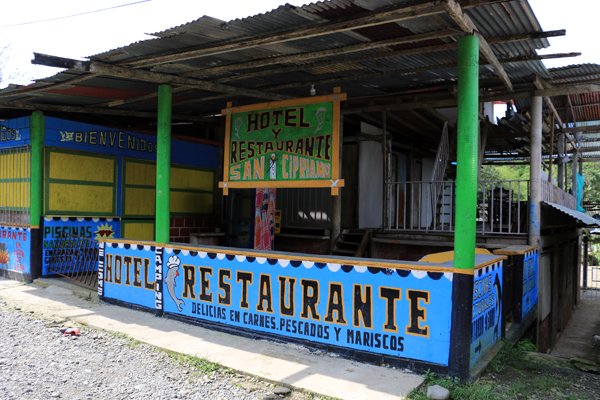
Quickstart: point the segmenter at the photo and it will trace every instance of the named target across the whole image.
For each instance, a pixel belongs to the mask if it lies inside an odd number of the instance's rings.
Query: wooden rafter
[[[483,56],[493,67],[497,75],[506,87],[511,91],[513,90],[513,86],[511,80],[493,51],[491,47],[484,37],[479,33],[477,28],[469,16],[465,14],[460,4],[455,0],[445,0],[446,11],[459,27],[467,34],[476,34],[479,38],[479,46],[480,52]]]
[[[286,55],[257,59],[239,63],[206,68],[185,73],[184,76],[204,76],[221,74],[232,71],[276,65],[277,64],[287,64],[300,62],[304,64],[311,60],[327,57],[337,56],[369,50],[373,50],[391,46],[416,43],[424,41],[447,38],[458,33],[455,29],[446,29],[444,30],[436,31],[384,40],[363,43],[330,49]]]
[[[506,35],[502,36],[494,37],[487,38],[488,43],[491,44],[501,43],[510,41],[511,42],[519,41],[540,39],[552,37],[565,36],[566,32],[565,28],[560,30],[555,30],[539,32],[534,32],[523,34]]]
[[[263,90],[272,91],[276,91],[306,86],[307,84],[322,85],[335,83],[350,82],[374,78],[389,76],[405,76],[423,72],[456,67],[457,63],[447,63],[423,66],[423,67],[386,70],[387,71],[364,74],[358,74],[352,73],[345,76],[338,76],[331,78],[320,79],[307,81],[294,82],[272,86],[265,86],[260,88]],[[553,54],[529,56],[522,56],[506,58],[502,58],[499,60],[503,63],[523,62],[543,59],[562,58],[566,56],[563,52],[558,54]]]
[[[89,71],[96,74],[155,83],[160,84],[168,84],[180,86],[184,86],[219,93],[224,93],[271,100],[282,100],[290,97],[251,89],[236,87],[219,83],[206,81],[167,74],[128,68],[96,62],[92,62],[89,67]]]
[[[153,72],[149,71],[123,67],[94,61],[87,61],[74,64],[72,69],[76,71],[86,72],[95,75],[102,75],[111,77],[115,77],[159,84],[168,84],[187,87],[219,93],[247,96],[256,98],[272,100],[282,100],[288,98],[288,96],[265,92],[257,90],[237,87],[215,82],[206,81],[169,74]],[[34,58],[33,62],[40,65],[53,66],[66,60],[65,58],[34,53]]]
[[[440,45],[433,45],[410,49],[389,51],[389,50],[379,52],[374,54],[345,57],[342,59],[330,59],[322,61],[315,61],[311,63],[302,63],[301,65],[279,66],[274,69],[267,69],[240,73],[234,68],[240,64],[232,64],[220,67],[205,69],[198,73],[198,75],[207,75],[211,72],[215,72],[229,70],[236,73],[235,75],[226,76],[218,79],[218,82],[223,83],[244,79],[253,79],[268,76],[275,74],[285,74],[302,70],[325,67],[343,62],[348,63],[356,63],[399,56],[408,56],[426,54],[437,52],[452,50],[457,49],[457,44],[454,42]],[[512,62],[538,60],[553,58],[559,58],[576,56],[580,53],[559,53],[561,54],[537,55],[521,56],[500,60],[503,62]],[[508,43],[521,40],[532,34],[524,34],[498,37],[494,38],[494,44],[499,44]],[[189,75],[196,75],[192,70]],[[453,66],[457,63],[452,64],[447,66]]]
[[[156,119],[156,112],[151,112],[127,110],[122,110],[99,107],[68,106],[64,105],[59,105],[12,101],[7,101],[5,102],[0,102],[0,108],[10,109],[33,110],[37,110],[47,112],[57,112],[76,113],[91,114],[108,115],[128,117],[149,118]],[[175,120],[179,120],[201,122],[206,120],[200,117],[183,115],[173,114],[172,118]]]
[[[44,85],[42,86],[35,85],[22,87],[14,91],[0,91],[0,98],[20,97],[27,94],[30,95],[37,93],[44,92],[50,90],[54,90],[67,88],[93,78],[93,75],[85,74],[87,75],[80,75],[66,81],[58,83],[49,83],[43,82]]]
[[[560,128],[564,126],[561,118],[550,97],[548,96],[544,96],[543,99],[547,106],[551,111],[554,117],[554,120],[558,123]],[[549,86],[538,77],[536,77],[533,82],[535,87],[540,90],[549,87]]]

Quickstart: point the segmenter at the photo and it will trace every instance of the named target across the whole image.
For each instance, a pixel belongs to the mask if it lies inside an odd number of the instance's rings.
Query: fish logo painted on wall
[[[178,310],[181,312],[183,308],[181,307],[186,304],[184,301],[176,296],[175,288],[176,284],[176,279],[179,275],[179,267],[181,262],[178,256],[170,256],[167,263],[168,271],[164,280],[169,295],[175,304]]]

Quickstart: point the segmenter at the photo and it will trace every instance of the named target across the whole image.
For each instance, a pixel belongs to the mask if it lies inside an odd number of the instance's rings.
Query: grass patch
[[[427,387],[433,385],[439,385],[449,390],[451,395],[451,399],[470,400],[495,400],[514,399],[523,400],[532,398],[547,399],[564,399],[575,400],[596,398],[586,393],[594,393],[595,388],[590,388],[584,383],[575,384],[574,378],[580,377],[579,373],[572,369],[567,369],[553,358],[545,356],[537,356],[531,352],[535,351],[535,345],[529,341],[522,341],[513,346],[506,342],[503,347],[489,364],[481,378],[472,383],[464,383],[456,378],[430,373],[425,374],[424,384],[409,395],[408,399],[415,400],[426,400]]]
[[[142,343],[142,342],[126,334],[119,332],[112,331],[110,333],[112,336],[125,342],[128,347],[132,349],[139,347]]]
[[[224,367],[217,363],[198,357],[183,354],[167,350],[165,350],[166,354],[171,358],[177,362],[187,367],[192,368],[204,373],[213,373],[217,371],[227,372],[229,369]]]
[[[450,391],[452,399],[471,400],[491,400],[502,399],[495,394],[493,382],[479,381],[473,384],[467,383],[461,383],[459,379],[451,377],[439,375],[427,371],[423,385],[409,394],[408,399],[413,400],[427,400],[426,390],[428,386],[437,385],[444,387]]]

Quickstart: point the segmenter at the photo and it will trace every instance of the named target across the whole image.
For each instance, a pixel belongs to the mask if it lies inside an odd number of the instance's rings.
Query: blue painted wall
[[[165,247],[164,255],[149,246],[107,242],[105,246],[101,263],[101,293],[106,298],[125,302],[153,309],[157,307],[165,313],[206,321],[287,338],[299,339],[339,348],[414,360],[447,366],[449,353],[452,279],[452,273],[429,273],[425,271],[337,264],[319,259],[311,261],[311,256],[302,256],[302,261],[289,259],[290,255],[265,253],[265,257],[246,255],[242,252],[224,254],[217,248],[208,251],[196,251]],[[159,274],[154,274],[155,261],[162,263],[157,268]],[[160,290],[156,293],[149,289],[152,285]]]
[[[481,356],[491,349],[496,342],[502,338],[502,275],[503,271],[502,262],[498,262],[489,266],[475,270],[473,300],[471,345],[470,352],[470,367],[472,368],[481,358]]]

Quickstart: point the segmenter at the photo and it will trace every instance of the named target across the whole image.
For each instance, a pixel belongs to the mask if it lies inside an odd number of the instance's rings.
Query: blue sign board
[[[451,304],[451,281],[441,273],[430,277],[426,272],[364,267],[329,263],[243,256],[180,250],[166,247],[163,256],[163,288],[164,312],[241,327],[247,329],[306,340],[339,347],[447,365],[448,358]]]
[[[475,271],[473,298],[472,319],[472,329],[470,355],[470,366],[473,367],[477,362],[502,336],[502,275],[503,271],[502,266],[502,261],[479,269]]]
[[[31,232],[30,228],[0,226],[0,269],[3,269],[22,274],[31,274],[30,262],[31,242]]]
[[[43,249],[42,254],[42,275],[47,276],[56,273],[66,272],[60,270],[72,268],[78,253],[80,247],[77,243],[77,239],[92,239],[96,240],[114,238],[120,238],[120,220],[111,218],[53,217],[45,217],[42,232]]]
[[[156,160],[156,136],[89,124],[47,117],[46,122],[45,145],[51,147],[64,148],[76,151],[85,151],[98,154],[106,154],[139,159]],[[177,164],[193,165],[199,167],[213,169],[218,167],[218,152],[216,147],[192,142],[174,139],[171,143],[171,157],[172,163]]]
[[[6,148],[21,147],[30,144],[29,124],[30,118],[28,117],[23,117],[21,118],[12,119],[0,122],[0,148]]]
[[[155,266],[155,246],[118,243],[107,243],[101,242],[98,271],[99,277],[99,283],[98,292],[101,297],[120,300],[132,304],[148,308],[155,308],[156,285]]]
[[[285,338],[299,339],[343,349],[415,360],[444,366],[448,366],[452,301],[452,272],[427,272],[424,265],[416,265],[414,270],[354,265],[337,264],[335,259],[311,259],[307,255],[300,261],[283,254],[265,253],[265,257],[246,254],[239,250],[201,249],[156,248],[142,245],[106,242],[101,250],[99,293],[107,299],[114,299],[154,309],[169,314],[261,332]]]
[[[522,300],[521,304],[522,318],[525,318],[534,308],[538,301],[538,262],[539,257],[538,252],[534,250],[526,253],[524,257],[523,266],[523,274],[522,278],[523,290]]]

